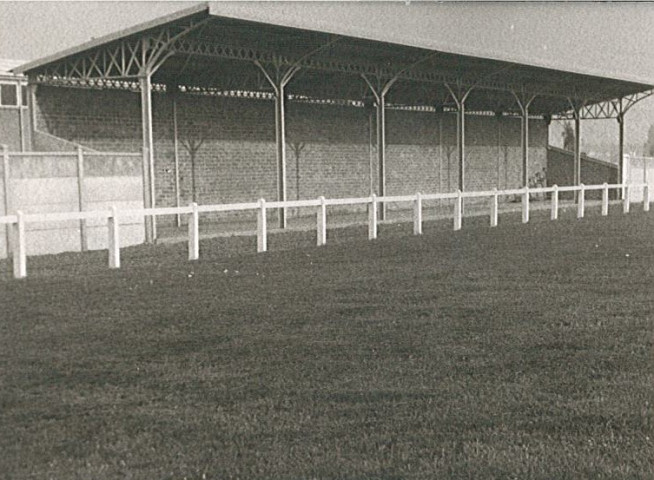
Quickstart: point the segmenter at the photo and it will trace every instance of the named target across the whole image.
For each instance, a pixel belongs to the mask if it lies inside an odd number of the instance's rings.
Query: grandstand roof
[[[98,78],[129,80],[138,77],[139,57],[146,58],[159,48],[163,61],[152,77],[153,83],[181,85],[206,89],[262,91],[271,90],[255,60],[271,72],[283,72],[294,66],[302,67],[288,85],[288,92],[311,97],[361,100],[371,95],[360,75],[365,74],[380,86],[392,79],[397,79],[388,93],[388,102],[400,105],[453,105],[447,84],[456,92],[473,88],[466,101],[468,110],[517,112],[516,95],[524,99],[536,96],[529,107],[532,114],[552,115],[571,110],[571,103],[599,104],[653,89],[654,82],[643,78],[606,76],[597,71],[578,70],[566,64],[543,64],[460,47],[435,41],[429,34],[433,26],[434,5],[429,2],[415,4],[388,4],[383,8],[396,10],[373,22],[370,17],[378,5],[365,2],[263,2],[248,10],[237,4],[213,3],[199,4],[172,14],[92,41],[14,69],[38,80],[70,78],[86,80]],[[146,38],[152,50],[139,50],[139,42]]]

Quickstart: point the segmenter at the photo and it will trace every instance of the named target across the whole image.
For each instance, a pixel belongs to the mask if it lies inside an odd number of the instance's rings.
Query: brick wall
[[[557,185],[561,186],[574,184],[574,153],[555,147],[548,147],[547,152],[547,160],[548,186]],[[597,185],[605,183],[612,184],[618,183],[618,167],[614,164],[589,157],[582,153],[581,162],[581,183],[588,185]],[[601,192],[597,191],[587,192],[587,198],[597,199],[601,198]],[[574,198],[572,192],[564,192],[559,195],[564,199]],[[615,191],[611,191],[611,197],[615,196]]]
[[[274,103],[266,100],[197,97],[184,94],[178,101],[178,117],[181,202],[186,205],[192,198],[192,172],[188,142],[203,140],[195,156],[196,198],[202,204],[249,201],[262,197],[271,200],[276,198],[276,163],[274,137]],[[289,199],[299,198],[364,196],[370,193],[372,169],[374,189],[377,183],[374,119],[362,108],[287,102],[287,194]],[[98,150],[141,151],[140,98],[137,92],[105,91],[40,86],[37,90],[37,128]],[[387,114],[387,194],[450,191],[457,188],[458,170],[455,129],[457,120],[453,114],[389,110]],[[518,187],[521,180],[520,119],[514,118],[497,119],[491,116],[468,116],[466,141],[467,161],[465,189],[471,190]],[[154,93],[153,99],[156,193],[157,206],[169,206],[175,203],[172,104],[171,96]],[[533,120],[530,124],[530,176],[546,167],[547,127],[543,121]],[[303,145],[298,158],[292,145]]]

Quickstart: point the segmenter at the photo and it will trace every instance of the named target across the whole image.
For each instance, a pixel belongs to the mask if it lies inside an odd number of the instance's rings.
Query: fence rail
[[[200,254],[199,243],[199,213],[257,210],[257,252],[267,251],[267,222],[266,213],[268,209],[313,207],[317,209],[316,233],[318,247],[327,243],[327,206],[368,204],[368,239],[377,239],[378,227],[378,204],[408,202],[413,203],[413,234],[422,235],[422,224],[423,202],[435,200],[454,200],[453,215],[453,230],[462,229],[463,199],[490,198],[490,227],[498,226],[498,197],[510,195],[521,196],[523,224],[529,222],[530,194],[551,194],[551,221],[558,218],[560,192],[579,192],[577,206],[577,218],[583,218],[585,211],[585,191],[602,190],[601,215],[608,216],[609,190],[617,190],[621,192],[624,214],[629,212],[630,202],[629,189],[642,188],[644,193],[643,210],[650,211],[650,187],[647,183],[637,184],[612,184],[533,188],[468,192],[457,191],[452,193],[392,196],[327,199],[323,197],[313,200],[277,201],[268,202],[264,199],[248,203],[205,205],[200,206],[194,203],[189,206],[119,210],[114,207],[106,210],[29,214],[19,211],[12,215],[0,216],[0,224],[8,225],[11,230],[13,241],[13,272],[15,278],[23,278],[27,275],[26,231],[25,224],[33,222],[43,222],[69,220],[107,219],[108,268],[120,268],[120,235],[119,218],[170,215],[189,215],[188,260],[197,260]]]

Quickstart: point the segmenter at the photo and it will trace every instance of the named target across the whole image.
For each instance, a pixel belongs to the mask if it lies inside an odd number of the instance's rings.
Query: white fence
[[[378,204],[394,202],[409,202],[413,204],[413,234],[418,235],[422,234],[423,201],[454,199],[453,218],[453,230],[462,229],[463,200],[467,198],[489,198],[490,226],[498,226],[498,200],[500,196],[520,196],[522,200],[522,223],[529,223],[530,203],[530,194],[551,194],[551,221],[559,217],[559,192],[578,192],[577,217],[583,219],[585,211],[585,192],[596,190],[602,191],[601,215],[608,216],[609,198],[609,189],[621,190],[623,212],[628,214],[631,202],[629,193],[632,188],[641,188],[644,194],[643,210],[650,211],[650,188],[648,184],[602,184],[604,185],[551,187],[531,189],[527,188],[497,191],[458,192],[439,194],[421,194],[397,196],[326,199],[322,197],[312,200],[266,202],[263,198],[255,203],[204,205],[192,204],[186,207],[155,208],[119,210],[114,206],[107,210],[30,214],[18,211],[15,215],[0,216],[0,224],[9,225],[13,236],[13,273],[15,278],[26,277],[26,224],[37,222],[48,222],[106,220],[109,268],[120,268],[120,225],[130,219],[137,218],[142,220],[147,216],[174,215],[189,215],[188,230],[188,260],[197,260],[200,254],[199,243],[199,213],[228,212],[250,210],[257,211],[257,252],[267,251],[267,210],[283,208],[315,208],[317,213],[316,229],[318,246],[325,245],[327,240],[327,206],[368,204],[368,239],[377,239],[378,227]]]

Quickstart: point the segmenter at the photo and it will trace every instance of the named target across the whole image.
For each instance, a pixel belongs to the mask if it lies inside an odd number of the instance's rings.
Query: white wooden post
[[[192,212],[188,222],[188,252],[189,260],[199,260],[199,219],[198,206],[196,202],[191,203]]]
[[[454,212],[453,229],[456,231],[461,230],[462,226],[462,193],[459,188],[457,191],[457,196],[455,199]]]
[[[624,197],[623,202],[623,213],[629,213],[630,205],[630,189],[629,185],[625,184],[623,186]]]
[[[111,214],[108,218],[108,242],[109,264],[109,268],[114,269],[120,268],[120,252],[119,229],[119,222],[117,214],[117,210],[115,206],[111,206]]]
[[[498,224],[498,196],[497,189],[494,189],[494,193],[492,197],[491,198],[491,205],[490,226],[495,228]]]
[[[559,197],[558,186],[554,184],[551,199],[551,220],[557,220],[558,218],[558,211]]]
[[[585,187],[583,183],[580,186],[579,198],[578,199],[577,218],[579,219],[584,217],[585,209]]]
[[[369,240],[373,240],[377,238],[377,229],[378,231],[377,222],[377,215],[378,207],[377,198],[374,193],[371,197],[371,203],[369,209],[369,230],[368,234]]]
[[[327,238],[326,233],[327,229],[326,222],[326,205],[324,195],[319,197],[320,204],[317,211],[317,246],[322,246],[326,244],[326,240]]]
[[[650,189],[648,184],[645,184],[643,190],[643,197],[644,195],[643,202],[643,210],[646,212],[650,211]]]
[[[602,195],[602,202],[601,215],[603,216],[607,216],[608,214],[609,198],[609,191],[608,184],[604,182],[603,186]]]
[[[413,231],[414,235],[420,235],[423,233],[422,224],[422,196],[420,192],[416,193],[416,198],[414,202],[414,213],[413,217],[414,223]]]
[[[13,226],[14,230],[13,271],[14,277],[19,279],[26,277],[26,249],[25,226],[23,212],[19,210],[16,212],[17,218],[17,222]]]
[[[267,229],[266,206],[266,202],[263,198],[259,200],[258,220],[257,231],[257,252],[261,253],[267,251]]]
[[[522,223],[528,223],[529,221],[529,189],[528,187],[524,187],[524,191],[522,201]]]

